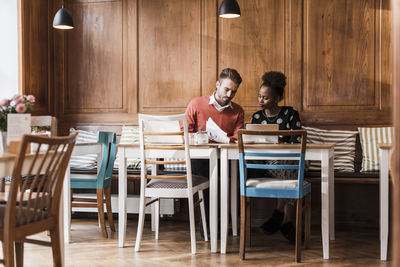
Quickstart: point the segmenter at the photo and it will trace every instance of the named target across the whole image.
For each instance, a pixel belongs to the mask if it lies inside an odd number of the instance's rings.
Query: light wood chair
[[[61,257],[61,250],[59,222],[60,199],[62,191],[62,187],[66,169],[74,146],[76,135],[64,137],[51,137],[32,135],[24,135],[15,163],[13,171],[8,199],[6,204],[0,204],[0,238],[2,242],[4,259],[1,261],[7,266],[14,266],[14,246],[15,244],[16,260],[17,266],[23,266],[23,248],[25,242],[48,246],[52,247],[54,266],[61,266],[62,262]],[[48,230],[50,232],[51,242],[29,239],[25,237]],[[33,143],[37,144],[37,150],[30,154],[26,154],[27,148]],[[40,148],[45,148],[45,152],[41,152]]]
[[[209,187],[209,181],[203,177],[192,175],[191,168],[187,122],[185,114],[166,116],[156,116],[139,114],[140,149],[141,153],[141,177],[140,200],[139,216],[137,233],[135,251],[139,251],[143,232],[145,213],[145,206],[152,204],[156,205],[155,212],[156,219],[155,239],[158,239],[159,231],[159,202],[161,198],[187,198],[189,205],[189,213],[192,255],[196,253],[195,219],[194,214],[194,201],[193,194],[198,193],[205,240],[208,241],[207,232],[207,228],[203,198],[203,190]],[[157,175],[155,165],[186,164],[186,173],[173,175]],[[182,158],[185,160],[173,161],[163,161],[158,159],[160,158]],[[148,167],[153,167],[153,172],[151,176],[147,174]],[[146,198],[152,199],[146,204]],[[180,128],[180,121],[182,124],[183,132]]]
[[[301,262],[301,243],[303,198],[305,198],[305,236],[304,240],[305,246],[308,249],[310,237],[311,205],[311,184],[304,180],[305,150],[306,152],[306,131],[302,130],[282,131],[262,131],[238,130],[238,136],[239,158],[240,182],[241,212],[240,249],[239,254],[241,259],[245,260],[245,251],[246,245],[250,245],[250,198],[276,198],[297,199],[296,226],[295,255],[296,262]],[[243,136],[261,136],[265,137],[272,136],[300,136],[301,142],[298,146],[298,152],[267,153],[255,152],[251,150],[251,144],[245,144],[243,141]],[[247,169],[280,170],[298,170],[298,179],[294,180],[289,180],[269,179],[264,177],[247,179]],[[256,160],[272,159],[275,160],[285,160],[290,159],[298,162],[297,164],[289,165],[276,165],[260,163],[249,162],[248,160]]]
[[[45,126],[50,127],[51,136],[57,136],[57,118],[55,117],[49,116],[45,115],[47,116],[31,116],[31,126],[34,127],[41,127]]]

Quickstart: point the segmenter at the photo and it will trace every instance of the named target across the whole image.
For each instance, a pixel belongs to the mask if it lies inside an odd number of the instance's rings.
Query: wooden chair
[[[72,202],[71,207],[93,207],[98,209],[98,214],[103,236],[107,238],[108,236],[104,218],[104,204],[106,204],[107,214],[109,224],[112,231],[115,232],[111,204],[111,190],[112,174],[116,153],[116,134],[112,132],[98,132],[98,142],[103,144],[103,149],[101,166],[97,174],[71,174],[71,189],[96,189],[97,199],[72,197]]]
[[[302,211],[303,199],[305,196],[305,225],[305,247],[308,248],[310,236],[311,202],[311,184],[303,180],[304,175],[304,171],[306,144],[306,131],[302,130],[282,131],[262,131],[238,130],[239,156],[240,184],[241,206],[241,221],[240,244],[240,259],[245,260],[245,248],[250,242],[250,198],[256,197],[271,198],[278,198],[297,199],[295,255],[296,262],[301,262],[301,244],[302,222]],[[289,153],[285,152],[279,153],[266,153],[255,152],[251,150],[251,144],[245,144],[242,137],[246,135],[255,136],[301,136],[301,143],[297,145],[298,149],[298,153]],[[285,169],[298,170],[298,180],[282,180],[263,178],[247,179],[247,168],[256,169],[270,169],[274,170]],[[289,159],[298,161],[297,165],[271,165],[259,163],[248,162],[249,158],[251,160],[275,159],[282,160]]]
[[[23,266],[23,248],[25,242],[48,246],[52,247],[54,266],[61,266],[62,263],[61,256],[59,220],[60,200],[65,173],[72,151],[75,141],[76,135],[64,137],[50,137],[31,135],[24,135],[20,148],[15,161],[8,199],[6,204],[0,204],[0,238],[2,242],[4,259],[1,261],[7,266],[14,266],[14,244],[16,251],[16,260],[17,266]],[[50,232],[51,242],[29,239],[25,237],[48,230]],[[38,144],[38,149],[31,154],[26,154],[27,149],[32,142]],[[39,152],[41,147],[46,147],[46,152]]]
[[[31,126],[34,127],[41,127],[46,126],[50,127],[51,136],[57,136],[57,119],[56,117],[48,116],[31,116]]]
[[[139,114],[140,149],[141,153],[141,177],[140,200],[139,216],[137,233],[135,251],[139,251],[143,232],[145,212],[145,206],[152,204],[156,205],[155,212],[156,220],[155,239],[158,240],[159,230],[159,200],[162,198],[188,198],[191,241],[191,247],[192,255],[196,253],[195,219],[194,216],[194,202],[193,195],[198,192],[202,220],[205,240],[208,241],[207,234],[207,228],[203,198],[203,190],[209,187],[209,181],[203,177],[192,175],[191,168],[187,122],[185,114],[166,116],[156,116]],[[174,175],[157,175],[154,167],[152,175],[147,175],[147,168],[153,166],[169,164],[186,164],[186,173]],[[158,160],[158,158],[182,158],[185,160],[173,161],[166,161]],[[182,122],[183,131],[180,129],[179,122]],[[146,198],[152,198],[146,205]]]

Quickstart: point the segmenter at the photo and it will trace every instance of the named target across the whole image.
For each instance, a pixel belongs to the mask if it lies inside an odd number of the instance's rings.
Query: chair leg
[[[24,242],[15,242],[16,260],[16,265],[17,267],[21,267],[23,266],[24,256]]]
[[[307,250],[310,246],[310,242],[311,228],[311,193],[309,193],[305,198],[305,233],[304,246]]]
[[[195,232],[196,234],[195,225],[194,208],[194,204],[193,195],[191,194],[190,193],[188,198],[189,206],[189,214],[190,228],[191,242],[191,246],[192,254],[196,254],[196,237]]]
[[[297,263],[301,262],[301,243],[302,223],[302,205],[303,199],[301,198],[299,199],[297,199],[297,203],[296,222],[296,232],[295,251],[295,259]]]
[[[144,222],[145,214],[145,199],[144,192],[141,192],[140,197],[139,217],[138,222],[137,234],[136,238],[135,249],[136,252],[140,250],[140,246],[143,233]]]
[[[104,190],[102,189],[97,189],[97,200],[98,214],[98,218],[99,216],[102,231],[103,237],[107,238],[108,236],[105,223],[104,216]]]
[[[245,258],[246,238],[247,234],[246,232],[247,226],[246,228],[247,219],[246,221],[247,215],[247,208],[246,197],[244,196],[240,196],[240,208],[241,212],[240,221],[240,241],[239,256],[241,260],[244,260]]]
[[[60,237],[59,224],[56,224],[56,225],[53,230],[50,231],[51,242],[53,257],[53,265],[56,266],[62,266],[61,247],[61,241]]]
[[[205,241],[208,241],[208,233],[206,216],[205,209],[204,199],[204,195],[202,190],[201,190],[199,191],[198,192],[199,196],[199,200],[201,200],[200,205],[201,218],[202,220],[203,232]]]
[[[160,210],[160,203],[161,199],[158,199],[154,204],[155,227],[155,240],[158,240],[159,238],[159,226]]]
[[[246,218],[245,216],[246,222],[246,246],[250,247],[251,245],[251,215],[250,198],[248,197],[246,197]]]
[[[115,227],[113,219],[112,207],[111,202],[111,186],[110,186],[106,188],[105,189],[105,194],[106,202],[107,214],[108,220],[110,227],[111,231],[114,232],[115,232]]]
[[[10,240],[3,240],[2,244],[3,250],[4,263],[5,267],[14,267],[14,245],[12,241]]]

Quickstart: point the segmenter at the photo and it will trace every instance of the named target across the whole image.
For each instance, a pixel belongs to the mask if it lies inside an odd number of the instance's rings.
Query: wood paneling
[[[22,32],[20,36],[21,40],[20,62],[23,65],[18,68],[22,71],[22,84],[19,85],[23,94],[31,94],[35,96],[36,100],[34,114],[46,114],[50,113],[50,98],[51,94],[49,86],[49,31],[48,27],[49,23],[48,4],[47,0],[28,1],[20,0],[19,4],[20,26]]]
[[[124,108],[123,101],[126,94],[123,85],[123,19],[122,0],[114,1],[69,1],[67,7],[73,16],[75,26],[74,30],[66,33],[66,63],[65,74],[64,113],[72,113],[103,112],[121,110]]]
[[[240,5],[242,17],[235,19],[220,19],[219,49],[218,54],[219,57],[218,72],[227,67],[236,69],[241,74],[243,81],[234,100],[247,109],[254,110],[259,109],[258,102],[258,92],[261,82],[261,76],[265,71],[274,70],[285,72],[287,63],[286,57],[287,53],[286,39],[285,37],[286,33],[285,28],[288,28],[286,17],[285,1],[267,0],[256,0],[252,1],[241,1]]]
[[[187,1],[163,0],[139,0],[138,27],[139,31],[138,38],[139,83],[140,93],[139,103],[140,111],[175,111],[183,112],[191,99],[201,94],[201,0]]]
[[[305,30],[304,87],[304,97],[303,101],[305,110],[327,109],[332,110],[370,108],[375,110],[379,107],[380,87],[375,78],[375,73],[379,71],[379,66],[374,63],[380,52],[376,47],[378,32],[376,32],[375,23],[379,23],[379,16],[375,17],[375,0],[348,1],[326,0],[323,5],[314,0],[306,0],[304,13],[306,18],[304,25]]]
[[[393,261],[393,266],[400,266],[400,255],[398,252],[400,249],[400,197],[400,128],[400,29],[397,27],[393,27],[393,79],[394,97],[393,102],[394,106],[393,110],[394,120],[393,124],[395,128],[394,136],[394,145],[391,157],[391,163],[390,165],[391,169],[393,189],[392,206],[391,211],[393,218],[393,222],[390,233],[393,241],[392,253]],[[393,25],[400,25],[400,2],[395,0],[392,1],[393,13]]]
[[[392,123],[391,55],[390,14],[389,0],[328,0],[324,1],[308,0],[248,0],[239,2],[242,13],[241,18],[228,20],[218,18],[217,13],[221,0],[197,0],[193,1],[161,0],[65,0],[66,6],[70,11],[76,26],[75,30],[62,32],[49,27],[56,11],[60,8],[61,1],[25,1],[22,9],[25,26],[23,40],[23,51],[31,51],[24,54],[24,89],[38,96],[43,107],[58,117],[61,128],[67,128],[77,123],[136,124],[138,112],[162,114],[184,112],[187,104],[193,97],[211,94],[215,89],[215,83],[219,73],[225,66],[237,69],[243,78],[243,82],[234,101],[243,106],[246,112],[246,122],[258,108],[257,96],[262,74],[270,69],[284,72],[288,78],[284,101],[280,104],[294,106],[299,110],[303,124],[339,128],[354,125],[387,125]],[[47,13],[46,20],[38,15]]]
[[[303,44],[302,79],[303,83],[301,94],[293,104],[299,107],[304,120],[306,124],[313,124],[366,125],[378,122],[382,124],[391,124],[390,60],[390,56],[387,52],[390,48],[390,26],[389,13],[385,12],[388,1],[370,0],[359,0],[355,1],[335,0],[324,1],[322,5],[320,1],[308,0],[304,2],[303,11],[304,20],[303,25]]]

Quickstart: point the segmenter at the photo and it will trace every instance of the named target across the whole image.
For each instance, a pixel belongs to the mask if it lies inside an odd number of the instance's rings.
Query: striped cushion
[[[355,145],[357,131],[332,130],[318,129],[320,128],[303,127],[307,132],[307,143],[334,143],[334,170],[340,172],[354,172]],[[310,161],[309,170],[321,170],[320,161]]]
[[[97,167],[97,154],[86,154],[88,155],[75,156],[71,156],[70,162],[70,166],[71,168],[82,169],[92,169]],[[73,128],[70,129],[70,134],[77,133],[78,133],[76,140],[76,143],[78,143],[97,142],[98,136],[97,138],[97,133],[81,130],[77,130]]]
[[[120,139],[120,144],[138,144],[139,142],[139,130],[138,126],[122,126],[121,138]],[[133,168],[137,169],[140,168],[140,153],[139,155],[138,153],[137,158],[127,158],[127,165],[129,168]],[[118,168],[119,166],[119,152],[117,152],[116,159],[114,164],[114,168]]]
[[[393,127],[378,127],[376,128],[358,128],[362,149],[363,160],[362,161],[362,167],[361,171],[363,172],[374,171],[378,171],[380,166],[379,165],[380,156],[379,155],[379,143],[392,143],[393,131]]]

